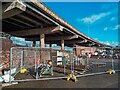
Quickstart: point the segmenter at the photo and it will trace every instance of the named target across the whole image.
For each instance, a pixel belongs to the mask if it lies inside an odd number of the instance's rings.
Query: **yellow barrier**
[[[24,68],[20,70],[20,73],[23,74],[28,70]]]
[[[76,83],[77,79],[76,76],[72,74],[68,74],[67,81],[69,81],[71,79],[75,81]]]
[[[116,72],[114,70],[110,69],[106,72],[109,74],[114,74]]]

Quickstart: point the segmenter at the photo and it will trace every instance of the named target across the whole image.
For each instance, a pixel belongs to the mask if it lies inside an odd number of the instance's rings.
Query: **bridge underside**
[[[46,42],[46,44],[56,44],[61,46],[61,49],[64,49],[64,46],[73,47],[74,45],[87,46],[96,47],[101,46],[105,46],[105,45],[98,42],[88,37],[76,30],[71,27],[73,26],[68,26],[70,25],[66,22],[64,21],[63,23],[62,20],[60,18],[40,2],[39,3],[33,2],[23,2],[15,0],[15,1],[9,3],[7,2],[3,2],[2,5],[2,31],[12,35],[15,36],[25,38],[26,41],[31,41],[35,42],[36,41],[40,41],[40,47],[44,47]],[[51,14],[47,13],[50,12],[51,12]]]

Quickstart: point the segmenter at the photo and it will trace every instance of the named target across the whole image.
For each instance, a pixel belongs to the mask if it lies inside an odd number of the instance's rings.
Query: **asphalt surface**
[[[120,73],[120,72],[115,74],[106,74],[91,76],[76,78],[79,80],[76,82],[70,81],[64,80],[66,79],[53,80],[39,81],[35,81],[23,82],[18,84],[5,87],[2,88],[2,90],[5,90],[9,88],[12,88],[12,90],[16,90],[16,88],[120,88],[119,85],[120,84],[119,81],[120,75],[119,75]]]

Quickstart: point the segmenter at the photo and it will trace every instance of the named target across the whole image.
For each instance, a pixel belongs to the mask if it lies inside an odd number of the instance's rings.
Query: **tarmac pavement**
[[[119,81],[120,75],[119,75],[120,73],[120,72],[115,74],[105,74],[99,75],[89,76],[77,78],[78,80],[77,82],[69,81],[68,81],[64,79],[54,80],[38,81],[23,82],[18,84],[9,86],[2,88],[2,90],[5,90],[9,88],[12,88],[12,90],[16,90],[16,88],[120,88],[119,83],[120,85]]]

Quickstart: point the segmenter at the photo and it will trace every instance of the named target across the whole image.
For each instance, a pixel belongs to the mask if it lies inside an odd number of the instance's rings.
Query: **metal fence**
[[[76,75],[87,74],[98,73],[102,73],[107,71],[111,69],[111,70],[115,70],[118,71],[119,69],[119,64],[120,66],[119,59],[114,59],[113,57],[113,53],[109,53],[110,54],[106,53],[109,51],[104,50],[100,51],[100,54],[99,51],[88,51],[90,52],[86,51],[85,53],[85,50],[83,56],[80,52],[80,54],[76,54],[76,50],[74,49],[80,50],[80,48],[76,47],[78,48],[74,47],[76,48],[73,48],[74,57],[76,57],[72,59],[74,59],[74,71]],[[111,51],[110,52],[113,50],[111,48]],[[96,53],[98,54],[95,54]]]
[[[29,47],[13,47],[11,48],[10,67],[10,75],[13,76],[14,80],[14,81],[18,81],[37,80],[41,80],[54,79],[65,78],[69,75],[67,74],[73,74],[77,76],[91,74],[96,73],[100,73],[105,72],[110,69],[117,70],[118,70],[118,63],[119,65],[118,59],[108,58],[103,57],[99,58],[102,55],[96,55],[92,54],[90,58],[88,51],[86,54],[82,55],[77,55],[74,47],[72,51],[54,49],[48,48]],[[13,81],[10,77],[10,82]]]
[[[16,81],[19,80],[28,80],[44,79],[61,78],[66,76],[71,73],[72,67],[72,62],[73,52],[71,51],[61,50],[46,48],[29,47],[13,47],[12,49],[11,47],[11,51],[10,68],[11,70],[10,75],[12,75]],[[26,71],[24,74],[24,70]]]

